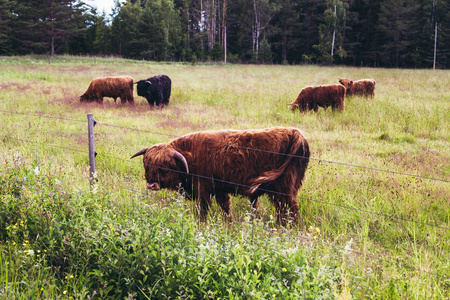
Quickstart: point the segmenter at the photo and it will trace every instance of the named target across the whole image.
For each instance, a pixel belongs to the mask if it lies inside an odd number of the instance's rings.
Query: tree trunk
[[[284,30],[283,38],[282,51],[282,63],[285,63],[287,60],[287,26],[285,23]]]
[[[190,48],[190,29],[189,20],[187,23],[187,47],[186,47],[188,51]],[[189,5],[186,10],[187,18],[188,21],[190,18],[189,9]]]
[[[52,0],[51,4],[51,8],[52,8],[50,12],[50,16],[51,28],[50,35],[51,33],[51,56],[54,56],[55,54],[55,32],[54,15],[54,3]]]
[[[435,24],[435,33],[434,48],[434,53],[433,66],[433,70],[435,70],[436,62],[436,57],[437,35],[437,21]]]
[[[332,40],[331,55],[333,58],[334,52],[335,39],[336,31],[336,24],[334,27]],[[336,18],[336,3],[334,6],[334,14]]]
[[[205,22],[203,14],[203,1],[201,0],[200,3],[200,33],[203,33],[205,25]],[[203,36],[201,36],[200,40],[201,42],[201,44],[202,54],[204,50],[204,41]]]
[[[226,20],[227,14],[227,0],[223,0],[223,15],[222,19],[223,29],[223,39],[222,37],[224,52],[224,64],[228,63],[227,62],[227,24]]]
[[[259,34],[258,36],[259,28],[259,14],[257,9],[256,0],[253,0],[254,16],[254,21],[252,38],[253,40],[253,52],[257,53],[256,54],[257,56],[258,48],[258,44]]]

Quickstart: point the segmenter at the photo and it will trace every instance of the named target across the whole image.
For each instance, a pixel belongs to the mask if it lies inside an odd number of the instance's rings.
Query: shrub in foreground
[[[173,199],[166,205],[161,206],[150,199],[136,199],[133,193],[128,199],[111,191],[90,191],[76,188],[72,178],[55,172],[51,165],[43,166],[37,162],[30,163],[23,157],[5,158],[0,177],[0,217],[1,284],[0,297],[11,297],[56,298],[63,296],[78,298],[153,298],[226,299],[272,298],[295,299],[303,297],[308,299],[333,298],[333,289],[340,284],[339,268],[323,265],[317,268],[315,260],[307,257],[304,249],[290,246],[288,239],[259,221],[248,221],[230,227],[224,226],[224,222],[211,220],[208,224],[199,223],[186,208],[183,200]]]

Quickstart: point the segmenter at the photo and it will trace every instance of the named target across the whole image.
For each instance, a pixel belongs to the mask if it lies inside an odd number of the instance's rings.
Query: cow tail
[[[286,156],[286,160],[284,162],[279,168],[265,172],[260,176],[252,180],[249,191],[252,195],[261,185],[275,180],[282,175],[287,167],[292,161],[294,158],[299,159],[301,164],[300,168],[301,168],[305,171],[309,161],[309,154],[310,156],[309,146],[306,140],[298,130],[293,137],[289,151]]]

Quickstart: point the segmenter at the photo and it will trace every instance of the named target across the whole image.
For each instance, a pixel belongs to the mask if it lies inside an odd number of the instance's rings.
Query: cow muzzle
[[[147,182],[146,184],[147,188],[147,189],[156,190],[160,190],[160,185],[157,183],[151,183],[151,184]]]

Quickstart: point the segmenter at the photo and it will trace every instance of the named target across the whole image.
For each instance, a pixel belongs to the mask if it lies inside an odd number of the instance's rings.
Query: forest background
[[[67,0],[0,0],[0,55],[46,54],[50,56],[57,54],[114,56],[154,61],[246,63],[283,64],[312,64],[407,68],[432,68],[435,60],[435,68],[450,68],[450,0],[221,0],[128,0],[124,2],[116,1],[111,14],[99,13],[96,9],[83,1]]]

